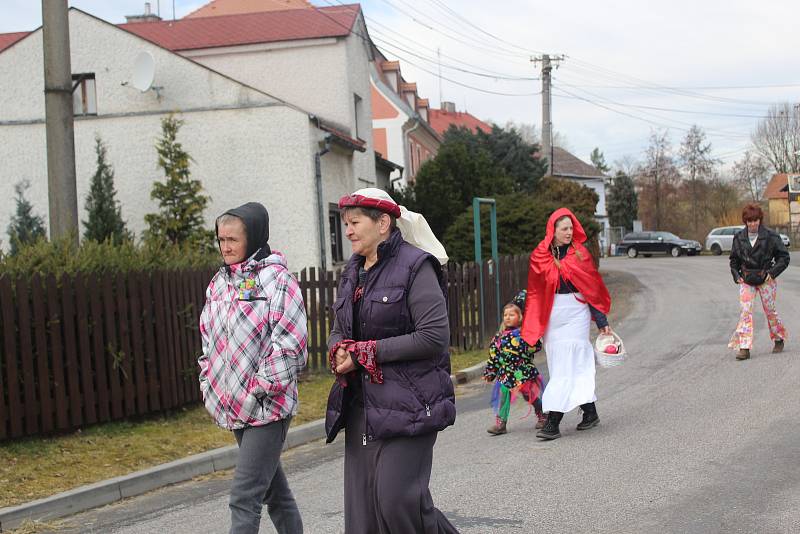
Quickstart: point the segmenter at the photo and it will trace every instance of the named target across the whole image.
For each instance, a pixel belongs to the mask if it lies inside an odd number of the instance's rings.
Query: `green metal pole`
[[[490,206],[491,208],[490,214],[491,236],[491,249],[495,272],[496,312],[497,324],[499,324],[501,319],[501,314],[502,304],[500,300],[500,283],[499,260],[497,233],[497,221],[496,204],[493,200]]]
[[[480,319],[481,327],[485,327],[485,321],[483,305],[484,299],[484,284],[482,266],[482,252],[480,220],[480,206],[482,199],[475,197],[473,199],[473,215],[474,237],[474,252],[476,265],[478,266],[479,277],[480,305],[479,309],[480,313]]]

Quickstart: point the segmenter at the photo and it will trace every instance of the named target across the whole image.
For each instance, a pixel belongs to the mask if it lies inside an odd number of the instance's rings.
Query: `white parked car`
[[[710,251],[715,255],[719,255],[723,252],[729,252],[731,249],[734,235],[740,230],[744,228],[744,225],[731,226],[713,228],[706,237],[705,248]],[[780,233],[780,236],[785,246],[789,248],[791,244],[788,235]]]

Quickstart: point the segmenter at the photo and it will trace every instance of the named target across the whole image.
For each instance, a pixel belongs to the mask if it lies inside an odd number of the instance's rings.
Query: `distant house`
[[[778,227],[788,226],[790,218],[790,209],[788,187],[788,174],[783,173],[773,175],[766,188],[764,193],[764,197],[768,202],[768,225]]]
[[[583,161],[566,150],[559,147],[553,147],[552,176],[572,181],[590,188],[597,193],[599,199],[595,209],[595,218],[601,225],[601,247],[604,243],[609,225],[606,204],[605,184],[607,177],[597,170],[594,166]]]
[[[178,137],[192,159],[192,175],[201,180],[212,200],[205,214],[208,224],[227,208],[252,200],[266,204],[273,224],[271,245],[287,254],[292,270],[346,259],[336,204],[339,197],[358,188],[375,184],[375,161],[372,149],[369,67],[370,49],[349,30],[363,31],[363,17],[358,6],[331,8],[326,17],[314,9],[113,25],[75,8],[69,10],[73,78],[79,83],[74,95],[77,189],[81,219],[85,218],[84,202],[95,166],[94,137],[98,134],[107,145],[124,218],[137,234],[145,228],[144,215],[157,209],[149,194],[154,181],[162,179],[154,147],[162,119],[175,111],[185,123]],[[13,185],[23,178],[32,182],[28,195],[38,213],[48,213],[41,31],[0,36],[0,70],[3,74],[4,98],[0,99],[0,196],[13,199]],[[156,64],[153,89],[142,92],[130,86],[135,59],[146,52]],[[0,213],[0,229],[8,225],[12,208],[9,201]],[[321,159],[321,181],[317,181],[314,155],[327,148]]]
[[[474,133],[480,130],[489,134],[492,130],[492,126],[469,113],[456,111],[454,102],[441,102],[441,109],[431,109],[429,115],[430,119],[429,122],[435,131],[442,135],[448,130],[450,126],[462,127],[466,127]]]
[[[402,187],[413,182],[418,170],[423,163],[437,154],[442,138],[429,123],[429,100],[418,97],[416,84],[405,81],[401,73],[400,62],[387,60],[380,51],[375,48],[371,74],[372,94],[372,108],[373,144],[377,160],[378,156],[396,164],[388,181]]]

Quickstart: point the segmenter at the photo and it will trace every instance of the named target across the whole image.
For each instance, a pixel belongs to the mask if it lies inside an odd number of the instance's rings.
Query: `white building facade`
[[[284,102],[251,85],[179,55],[75,8],[69,11],[72,73],[93,81],[85,91],[79,86],[77,111],[88,110],[75,118],[76,171],[80,220],[87,219],[84,206],[90,180],[96,169],[95,136],[99,136],[108,147],[108,161],[115,169],[115,185],[125,221],[138,236],[145,228],[144,215],[158,210],[150,195],[153,182],[165,179],[158,166],[155,145],[161,133],[161,120],[173,113],[184,123],[177,137],[191,157],[192,178],[200,179],[211,201],[205,214],[207,226],[212,228],[214,218],[225,210],[249,201],[263,202],[271,214],[271,246],[287,255],[291,270],[332,262],[328,208],[361,184],[358,178],[374,176],[365,165],[356,162],[366,148],[331,126],[326,115]],[[0,70],[4,77],[0,110],[0,195],[8,199],[0,213],[0,229],[6,229],[13,213],[14,184],[25,179],[32,184],[26,195],[38,214],[47,215],[48,204],[42,57],[42,35],[41,28],[0,52]],[[154,91],[141,92],[129,86],[135,59],[144,51],[155,59]],[[317,201],[315,155],[327,145],[330,151],[322,157],[322,207]]]

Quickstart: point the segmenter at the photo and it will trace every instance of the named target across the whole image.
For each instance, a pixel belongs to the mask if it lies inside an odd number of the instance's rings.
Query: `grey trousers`
[[[289,426],[290,419],[269,423],[264,426],[252,427],[232,431],[240,448],[232,484],[229,505],[231,512],[231,525],[230,534],[258,534],[260,524],[262,507],[266,505],[270,518],[279,534],[302,534],[303,526],[299,511],[280,463],[280,456]]]
[[[347,416],[346,429],[344,497],[346,534],[458,534],[457,530],[434,505],[429,489],[436,432],[414,437],[399,437],[368,442],[366,446],[361,443],[364,424],[364,414],[362,409],[352,408]]]

